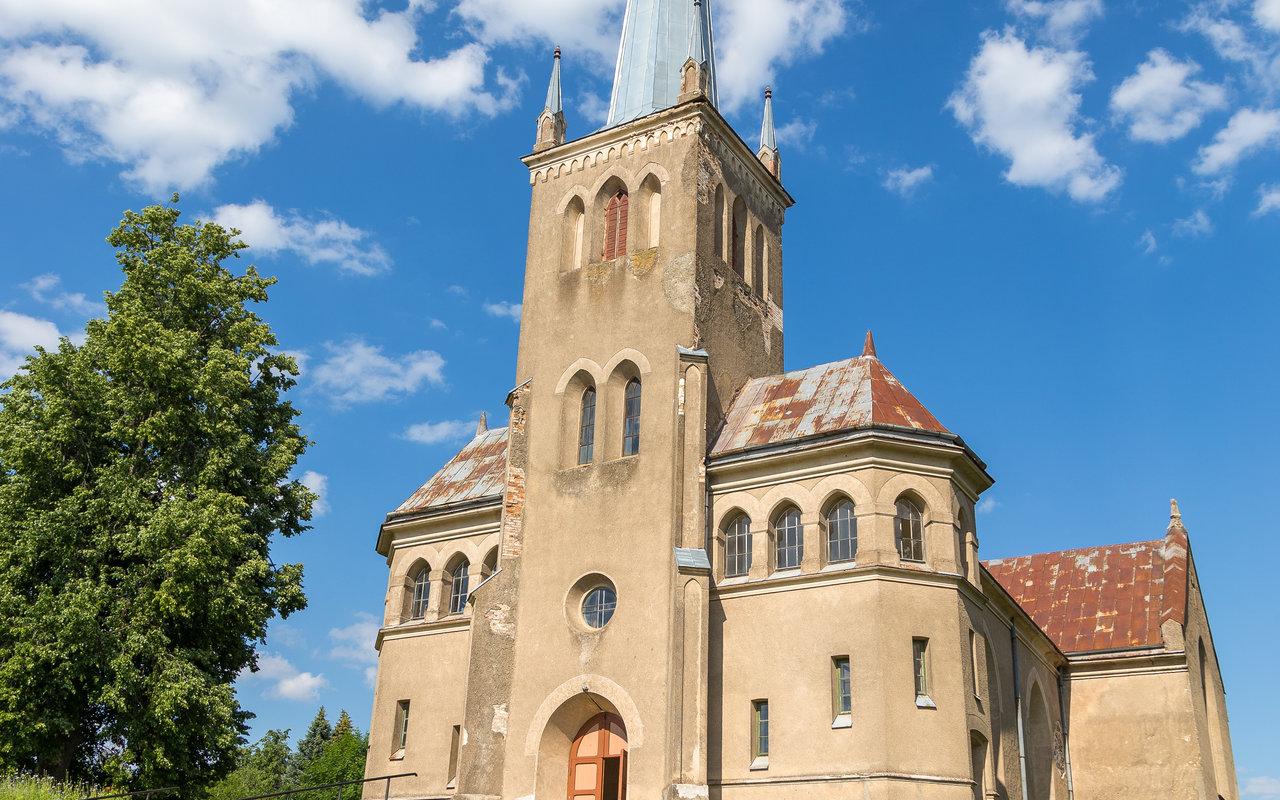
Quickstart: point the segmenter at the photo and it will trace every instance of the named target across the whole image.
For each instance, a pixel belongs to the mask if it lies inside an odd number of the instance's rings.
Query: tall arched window
[[[584,249],[585,223],[585,205],[580,197],[574,197],[567,206],[563,223],[562,260],[562,269],[567,271],[577,269],[582,266]]]
[[[629,196],[625,190],[620,189],[617,193],[610,197],[605,206],[605,227],[603,260],[607,261],[619,258],[627,253],[627,236],[629,212]]]
[[[661,233],[662,198],[662,184],[656,175],[649,175],[641,185],[640,196],[643,203],[643,208],[644,246],[650,248],[658,247],[660,243]]]
[[[623,444],[623,456],[637,455],[640,451],[641,413],[641,382],[637,379],[633,379],[627,383],[625,392]]]
[[[726,208],[724,188],[722,185],[717,185],[714,196],[713,213],[713,253],[718,258],[725,258],[725,222]]]
[[[594,448],[596,405],[597,395],[594,387],[588,387],[583,393],[581,401],[580,423],[578,457],[578,465],[590,464],[594,458]]]
[[[747,277],[745,252],[747,233],[747,215],[745,203],[740,197],[734,200],[732,212],[732,267],[739,277],[745,281]]]
[[[462,558],[449,573],[449,585],[450,597],[449,608],[450,614],[461,614],[465,609],[469,591],[469,571],[470,565],[468,559]]]
[[[766,255],[765,251],[766,247],[763,225],[757,225],[754,233],[752,245],[752,286],[757,296],[764,299],[766,291],[765,283]]]
[[[730,524],[725,532],[725,577],[738,577],[747,575],[751,569],[752,552],[751,519],[743,514],[736,517]]]
[[[922,520],[923,515],[921,510],[915,502],[907,498],[901,498],[896,505],[895,529],[898,551],[901,559],[908,561],[924,561],[924,544]]]
[[[793,507],[786,510],[775,519],[773,527],[776,570],[799,568],[803,559],[803,526],[799,510]]]
[[[482,580],[487,579],[497,571],[499,548],[494,546],[486,555],[482,562],[482,569],[481,574]]]
[[[857,522],[853,503],[847,499],[842,499],[831,506],[825,514],[827,562],[834,563],[853,561],[856,557],[857,549]]]
[[[421,620],[425,617],[429,596],[430,568],[424,564],[417,569],[412,575],[411,599],[409,613],[409,620]]]

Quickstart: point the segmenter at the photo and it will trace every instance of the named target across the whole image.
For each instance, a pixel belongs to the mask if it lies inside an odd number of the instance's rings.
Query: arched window
[[[426,565],[421,565],[412,575],[411,597],[409,615],[409,620],[421,620],[425,617],[429,596],[430,568]]]
[[[578,450],[578,465],[590,464],[594,458],[594,448],[596,405],[597,395],[594,387],[589,387],[583,392],[581,403],[580,424]]]
[[[461,614],[465,609],[469,591],[469,571],[470,565],[468,560],[463,557],[449,572],[448,576],[450,597],[449,606],[449,614]]]
[[[747,276],[745,252],[747,233],[747,215],[745,203],[740,197],[734,200],[732,211],[732,267],[739,277],[745,281]]]
[[[835,563],[853,561],[857,553],[857,522],[853,503],[847,499],[842,499],[831,506],[825,514],[827,563]]]
[[[563,226],[562,261],[562,269],[567,271],[581,268],[583,260],[585,229],[585,205],[580,197],[574,197],[566,208]]]
[[[792,506],[777,517],[773,525],[776,570],[799,568],[803,559],[803,526],[799,510]]]
[[[716,257],[723,259],[725,255],[725,222],[726,208],[724,188],[722,185],[717,185],[714,196],[713,213],[713,252]]]
[[[924,544],[922,520],[923,515],[921,510],[915,502],[907,498],[901,498],[896,505],[895,531],[898,550],[901,559],[908,561],[924,561]]]
[[[661,183],[657,176],[650,174],[641,185],[640,196],[643,203],[643,211],[644,243],[647,248],[659,247],[661,235],[662,191]]]
[[[625,190],[619,189],[607,202],[605,208],[605,226],[603,260],[607,261],[615,259],[625,255],[627,251],[627,234],[629,214],[629,196]]]
[[[637,455],[640,451],[641,415],[641,382],[637,379],[633,379],[627,383],[625,391],[623,445],[623,456]]]
[[[481,574],[482,580],[486,579],[493,575],[497,570],[498,558],[499,551],[498,547],[492,547],[482,562],[482,569]]]
[[[961,508],[957,518],[957,533],[958,563],[961,574],[967,578],[969,574],[968,534],[972,529],[966,509]]]
[[[752,558],[751,519],[744,514],[736,517],[727,528],[725,534],[726,541],[725,554],[725,577],[738,577],[747,575],[750,571]]]
[[[754,233],[752,247],[752,286],[757,296],[764,298],[766,293],[765,280],[766,261],[765,256],[766,245],[763,225],[757,225]]]

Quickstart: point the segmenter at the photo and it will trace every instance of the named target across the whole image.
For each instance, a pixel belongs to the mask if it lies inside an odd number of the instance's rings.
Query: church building
[[[758,800],[846,798],[936,800],[1238,800],[1222,679],[1186,530],[1175,502],[1167,528],[1149,541],[982,562],[974,508],[993,482],[982,459],[894,377],[871,337],[845,361],[784,372],[783,223],[795,201],[785,187],[768,91],[758,147],[749,146],[717,110],[714,34],[709,0],[628,0],[607,127],[573,140],[567,138],[558,50],[533,152],[524,158],[532,185],[522,325],[507,428],[487,428],[382,522],[376,546],[389,568],[367,767],[368,777],[414,773],[391,784],[390,795],[405,800]]]

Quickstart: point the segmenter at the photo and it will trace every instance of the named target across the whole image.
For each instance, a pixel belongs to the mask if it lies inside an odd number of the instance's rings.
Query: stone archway
[[[568,759],[567,800],[626,800],[627,740],[625,727],[621,718],[615,714],[603,712],[590,719],[578,732],[571,746]]]
[[[581,676],[550,695],[536,715],[525,751],[536,758],[535,796],[541,800],[623,800],[631,753],[642,745],[643,728],[628,697],[613,684],[595,676]],[[593,758],[597,768],[595,775],[601,779],[586,791],[578,793],[573,779],[576,765]],[[605,758],[621,757],[622,761],[616,765],[621,779],[621,793],[615,797],[604,793]],[[591,743],[583,753],[583,743],[594,731],[595,736],[619,737],[622,752],[611,752],[619,749],[614,738],[608,738],[602,751],[600,740],[595,741],[597,755],[591,755]],[[582,687],[576,692],[570,692],[574,683]],[[615,693],[616,689],[617,703],[608,696]]]

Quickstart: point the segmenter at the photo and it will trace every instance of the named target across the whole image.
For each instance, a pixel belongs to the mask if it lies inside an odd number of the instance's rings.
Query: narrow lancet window
[[[726,548],[725,577],[739,577],[747,575],[750,571],[752,554],[751,519],[745,515],[739,515],[729,526],[726,531]]]
[[[422,565],[413,577],[411,606],[409,616],[411,620],[421,620],[425,617],[429,594],[430,569]]]
[[[625,190],[620,190],[609,199],[605,207],[605,228],[603,260],[607,261],[619,258],[627,253],[627,233],[629,213],[629,196]]]
[[[469,561],[463,559],[453,569],[450,573],[450,614],[461,614],[465,610],[469,592]]]
[[[581,403],[578,460],[579,465],[590,464],[594,458],[595,421],[596,411],[596,391],[594,387],[588,387],[583,393]]]
[[[898,501],[896,505],[896,514],[895,523],[897,544],[900,558],[906,561],[924,561],[924,543],[922,525],[922,513],[919,507],[911,500],[905,498]]]
[[[624,422],[623,456],[631,456],[639,454],[640,450],[641,416],[641,382],[637,379],[632,379],[626,386],[625,395]]]
[[[826,517],[827,539],[827,563],[847,562],[856,559],[857,545],[857,523],[853,503],[847,500],[842,500],[834,505],[828,512]]]
[[[775,556],[776,569],[781,570],[799,568],[803,559],[803,527],[799,510],[792,507],[780,515],[774,522]]]

